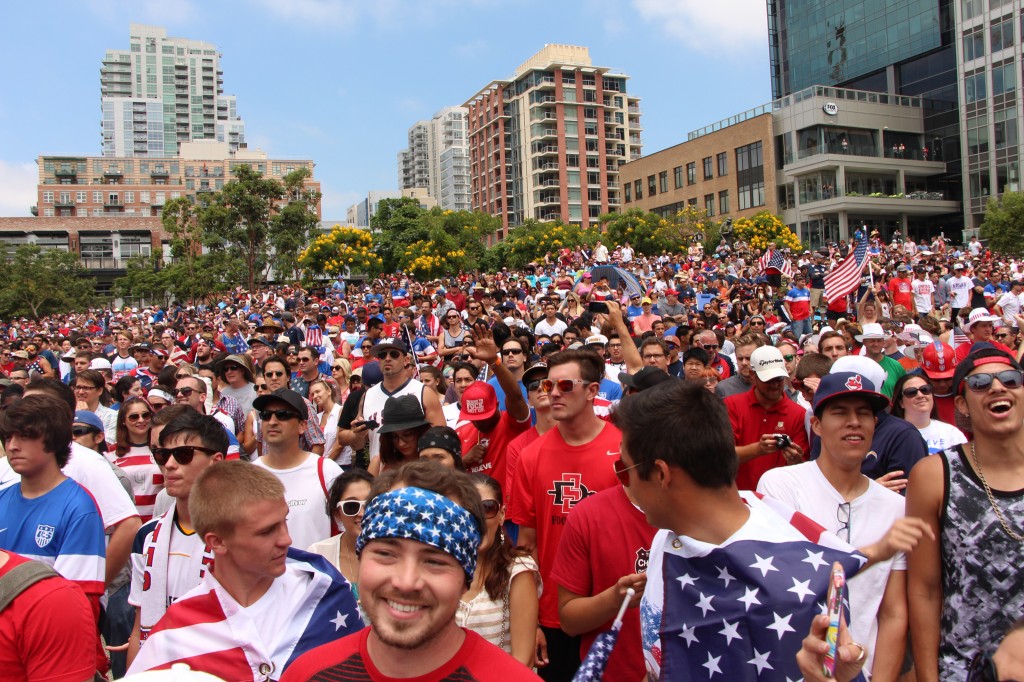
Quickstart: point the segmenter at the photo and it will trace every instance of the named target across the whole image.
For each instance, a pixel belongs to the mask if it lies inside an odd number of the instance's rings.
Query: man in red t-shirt
[[[496,377],[506,396],[506,411],[500,411],[495,389],[486,382],[476,381],[465,388],[461,400],[460,421],[466,422],[456,430],[462,445],[463,463],[470,473],[483,473],[497,480],[504,491],[508,491],[506,459],[506,449],[511,440],[530,428],[530,409],[520,390],[518,381],[503,364],[496,364],[495,370]],[[490,357],[494,344],[476,346],[470,350],[471,355],[490,364],[497,361],[497,355]]]
[[[902,264],[897,267],[897,276],[891,279],[888,284],[888,287],[892,301],[894,305],[903,305],[914,317],[916,309],[913,300],[912,281],[908,276],[908,269],[906,265]]]
[[[788,375],[781,351],[773,346],[764,346],[755,350],[751,356],[751,376],[754,385],[750,391],[727,397],[724,402],[732,424],[737,456],[740,463],[736,483],[739,490],[755,490],[762,474],[771,468],[804,462],[809,446],[805,425],[806,410],[785,394],[785,382]],[[779,447],[779,437],[787,437],[790,445]]]
[[[0,614],[0,670],[7,681],[46,680],[56,682],[79,682],[93,678],[96,671],[98,632],[90,603],[79,586],[55,574],[22,590]],[[0,579],[19,566],[31,563],[20,555],[0,550]]]
[[[558,589],[560,623],[565,632],[582,635],[581,655],[585,655],[598,635],[610,628],[628,588],[632,587],[637,592],[624,616],[619,640],[610,657],[605,673],[607,680],[639,680],[646,674],[641,641],[639,609],[635,608],[642,597],[651,543],[658,529],[650,525],[629,494],[628,488],[618,486],[601,491],[580,502],[569,516],[560,542],[552,578]]]
[[[548,391],[556,426],[522,451],[512,484],[511,520],[520,526],[518,545],[532,549],[536,557],[545,583],[550,584],[559,544],[570,512],[578,502],[604,489],[619,485],[613,466],[619,451],[621,433],[615,426],[602,420],[595,414],[594,404],[604,370],[602,360],[594,353],[581,350],[566,350],[552,355],[548,361],[548,377],[541,386]],[[560,629],[557,592],[553,589],[544,591],[540,599],[539,623],[546,637],[549,663],[539,671],[545,680],[570,680],[579,666],[579,637],[571,637]]]

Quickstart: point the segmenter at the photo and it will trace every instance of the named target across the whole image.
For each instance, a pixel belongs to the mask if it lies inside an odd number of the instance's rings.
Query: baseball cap
[[[89,369],[98,370],[112,370],[112,366],[109,360],[105,358],[95,358],[90,361]]]
[[[252,403],[254,409],[258,410],[262,410],[270,403],[277,401],[286,403],[290,407],[298,414],[300,419],[304,421],[308,419],[308,409],[301,395],[295,391],[287,388],[279,388],[271,393],[259,396]]]
[[[887,335],[882,327],[880,323],[866,323],[863,328],[863,333],[855,337],[857,341],[863,341],[869,339],[883,339],[887,338]]]
[[[376,357],[384,350],[394,349],[406,354],[409,352],[408,347],[404,341],[395,337],[389,337],[383,338],[373,346],[372,353]]]
[[[963,263],[958,263],[960,262],[953,264],[953,268],[954,270],[959,269],[963,269],[964,267]]]
[[[876,414],[889,406],[889,400],[885,396],[875,391],[873,382],[859,373],[844,371],[829,374],[821,378],[813,398],[813,411],[815,415],[820,417],[821,410],[827,402],[839,397],[854,395],[866,397]]]
[[[648,297],[644,297],[641,302],[643,304],[651,304],[652,302],[652,300]]]
[[[886,374],[881,365],[865,356],[851,355],[837,358],[830,369],[830,373],[856,373],[870,381],[872,390],[879,391],[886,381]]]
[[[104,425],[99,416],[92,412],[87,410],[77,410],[75,413],[73,423],[83,424],[95,429],[100,432],[104,432]]]
[[[484,420],[493,416],[498,411],[498,402],[494,388],[487,383],[480,381],[474,381],[464,390],[461,401],[462,405],[459,416],[460,420],[477,421]]]
[[[522,378],[524,385],[536,380],[546,378],[548,374],[548,367],[546,363],[542,362],[537,362],[524,371]]]
[[[780,350],[772,346],[763,346],[756,349],[752,354],[750,359],[751,363],[751,369],[761,381],[769,381],[778,378],[782,378],[789,377],[785,367],[785,361]]]
[[[676,289],[672,288],[668,288],[665,292],[666,295],[678,295],[679,293]]]
[[[994,363],[1005,364],[1020,371],[1021,367],[1017,361],[1004,352],[993,347],[984,347],[972,352],[957,364],[953,377],[953,393],[958,396],[961,392],[963,383],[967,375],[977,367],[985,364]]]
[[[917,352],[917,359],[927,377],[934,379],[942,379],[951,378],[954,374],[956,366],[956,357],[954,349],[950,346],[940,341],[934,341]]]
[[[594,334],[586,339],[585,345],[594,345],[598,344],[603,345],[607,345],[608,340],[607,337],[601,334]]]

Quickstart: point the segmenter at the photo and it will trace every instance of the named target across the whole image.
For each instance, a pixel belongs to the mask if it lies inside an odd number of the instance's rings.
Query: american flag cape
[[[788,278],[792,279],[793,275],[792,269],[790,264],[784,253],[776,249],[768,251],[760,258],[758,262],[760,269],[763,273],[767,274],[770,269],[778,271]]]
[[[815,616],[824,612],[832,563],[839,560],[850,577],[867,561],[863,556],[807,517],[771,499],[741,491],[752,516],[740,531],[722,545],[712,545],[673,535],[669,545],[663,530],[653,543],[647,590],[662,588],[664,610],[659,614],[647,598],[641,606],[642,632],[644,637],[645,661],[652,678],[664,680],[719,680],[723,682],[755,682],[759,680],[801,680],[795,658]],[[649,632],[653,632],[657,641],[650,641]]]
[[[323,348],[323,332],[320,326],[314,323],[307,327],[305,337],[305,343],[307,347],[317,350],[318,352],[322,352]]]
[[[825,276],[825,295],[829,301],[835,301],[855,291],[860,284],[862,273],[868,258],[867,239],[856,241],[853,249],[842,262]]]
[[[172,604],[154,628],[128,671],[129,675],[151,670],[169,669],[173,663],[184,662],[193,670],[204,672],[226,680],[238,682],[277,680],[290,663],[303,653],[362,629],[363,625],[349,584],[324,557],[290,547],[286,562],[287,570],[308,578],[304,596],[294,604],[278,604],[277,608],[289,610],[286,628],[270,652],[263,647],[257,626],[241,606],[230,597],[210,572],[202,583]]]

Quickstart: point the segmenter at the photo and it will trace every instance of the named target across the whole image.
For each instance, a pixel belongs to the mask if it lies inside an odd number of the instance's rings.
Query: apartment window
[[[47,203],[52,204],[54,201],[54,191],[43,191],[43,203]]]
[[[988,115],[983,113],[977,116],[967,118],[966,124],[969,154],[979,154],[988,152],[989,148],[988,125]]]
[[[668,171],[661,171],[659,174],[659,191],[662,193],[668,193]]]
[[[54,217],[55,213],[53,207],[48,207],[44,208],[44,217]]]
[[[135,193],[132,191],[125,191],[125,204],[131,204],[135,203]]]
[[[683,187],[683,166],[678,166],[673,169],[674,179],[674,188],[679,189]]]
[[[1015,64],[1012,60],[1001,65],[993,66],[992,71],[992,85],[993,95],[999,95],[1008,92],[1014,92],[1016,84],[1016,75]]]
[[[705,180],[709,180],[714,177],[713,172],[713,158],[709,156],[703,159],[703,176]]]
[[[964,20],[972,18],[981,14],[984,10],[985,0],[961,0],[962,18]]]
[[[694,209],[697,205],[698,200],[696,198],[692,198],[688,200],[687,205],[690,207],[694,207]]]
[[[736,153],[737,160],[736,165],[738,173],[739,172],[759,167],[763,167],[763,149],[761,141],[737,148]]]
[[[140,193],[140,202],[144,204],[150,204],[150,192],[145,191]]]
[[[624,202],[629,204],[632,200],[632,185],[629,183],[625,183],[623,188],[624,190]]]
[[[1007,147],[1016,147],[1017,143],[1017,124],[1016,109],[1012,108],[1006,110],[995,112],[993,116],[995,124],[995,132],[994,136],[996,149],[1003,149]]]
[[[65,205],[71,202],[70,196],[70,192],[60,192],[59,197],[61,204]]]
[[[738,187],[739,201],[739,209],[742,210],[755,207],[763,206],[765,202],[764,199],[764,181],[749,185]]]
[[[705,209],[707,216],[714,216],[715,212],[715,195],[712,193],[704,196]]]
[[[1003,49],[1011,48],[1014,44],[1013,31],[1013,19],[1005,19],[1007,20],[992,24],[990,31],[991,52],[994,53]]]
[[[986,75],[983,69],[979,72],[964,76],[965,94],[965,99],[966,103],[971,103],[985,100],[986,96]]]
[[[76,199],[78,203],[85,203],[87,200],[87,192],[81,191],[76,193]]]
[[[719,205],[719,214],[725,215],[729,213],[729,194],[727,189],[718,193]]]
[[[641,200],[643,197],[643,189],[641,180],[635,180],[634,183],[634,190],[635,196],[637,200]]]
[[[692,185],[696,183],[696,177],[695,162],[691,162],[686,165],[687,173],[687,184]]]
[[[93,191],[93,203],[97,204],[101,204],[103,201],[102,191]]]
[[[648,178],[648,196],[655,196],[657,193],[656,175],[649,175]]]
[[[725,151],[717,154],[717,161],[718,175],[719,177],[724,176],[728,174],[728,155]]]
[[[970,33],[966,33],[963,37],[963,46],[964,60],[967,61],[984,57],[985,52],[984,33],[982,30],[976,30]]]
[[[156,205],[163,205],[165,202],[165,198],[166,196],[164,192],[157,192],[155,196],[156,196]]]
[[[736,148],[736,164],[738,207],[741,210],[765,205],[763,153],[762,141]]]

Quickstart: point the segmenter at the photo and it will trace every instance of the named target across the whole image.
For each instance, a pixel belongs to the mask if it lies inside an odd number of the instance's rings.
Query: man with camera
[[[773,346],[761,346],[750,355],[750,377],[754,386],[748,391],[730,396],[724,400],[733,428],[736,451],[740,464],[736,481],[739,490],[755,490],[762,475],[769,469],[803,462],[809,445],[805,428],[805,409],[786,396],[785,383],[788,376],[782,352]]]

